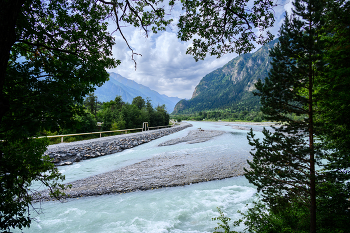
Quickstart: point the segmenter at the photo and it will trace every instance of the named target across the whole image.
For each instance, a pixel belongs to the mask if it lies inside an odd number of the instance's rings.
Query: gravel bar
[[[186,137],[174,139],[167,141],[158,145],[159,146],[165,146],[174,145],[179,143],[186,142],[187,144],[191,144],[195,143],[204,142],[209,140],[214,137],[221,135],[225,132],[223,131],[211,130],[207,130],[197,129],[199,130],[194,130],[190,131],[188,135]]]
[[[62,143],[49,146],[47,150],[44,154],[50,157],[55,165],[58,166],[71,165],[75,162],[79,162],[82,160],[90,159],[123,151],[123,150],[132,148],[139,145],[146,143],[159,138],[179,131],[192,126],[191,124],[187,123],[181,123],[180,125],[174,126],[170,128],[166,128],[135,133],[104,137],[87,140],[67,143]]]
[[[195,183],[221,179],[242,175],[244,172],[243,168],[248,167],[245,157],[231,154],[225,151],[218,153],[215,157],[209,154],[203,149],[194,153],[188,154],[181,152],[167,152],[148,159],[110,172],[104,173],[69,183],[73,186],[65,191],[66,195],[63,199],[118,193],[123,193],[141,190],[147,190],[165,187],[180,186]],[[211,130],[192,130],[186,137],[167,141],[158,146],[172,145],[176,143],[194,143],[209,140],[214,137],[224,134],[226,132]],[[47,189],[33,196],[34,200],[54,200],[48,196],[50,195]]]

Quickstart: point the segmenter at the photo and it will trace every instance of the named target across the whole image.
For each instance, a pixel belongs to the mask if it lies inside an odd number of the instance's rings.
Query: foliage
[[[223,229],[224,231],[224,233],[234,233],[234,231],[230,231],[229,221],[231,221],[231,219],[225,216],[221,209],[218,206],[217,208],[220,215],[221,216],[212,218],[212,221],[220,221],[216,224],[218,224],[218,227],[214,227],[215,231],[213,233],[221,233],[218,231],[216,231],[217,230]]]
[[[253,154],[254,158],[250,163],[252,170],[246,173],[246,177],[261,190],[262,199],[246,212],[242,214],[244,219],[235,222],[235,226],[244,223],[246,232],[315,232],[317,227],[317,232],[347,232],[350,218],[349,209],[350,204],[349,163],[349,107],[348,91],[350,87],[349,82],[349,32],[348,28],[349,16],[349,2],[339,1],[328,1],[326,6],[317,8],[314,1],[305,1],[303,6],[316,11],[312,14],[300,14],[303,5],[296,1],[296,13],[304,17],[296,17],[298,21],[305,17],[309,20],[322,14],[318,24],[314,22],[316,27],[314,32],[306,30],[312,27],[303,27],[304,30],[293,30],[293,25],[303,26],[303,23],[294,23],[295,18],[287,19],[281,30],[280,44],[270,52],[274,58],[273,67],[265,83],[259,82],[257,88],[266,118],[270,120],[287,122],[273,133],[264,130],[265,137],[262,142],[254,138],[252,130],[247,137],[256,150]],[[310,138],[310,132],[318,136],[318,142],[313,145],[307,143],[305,136],[309,136],[309,142],[314,140]],[[313,83],[308,82],[307,73],[309,67],[313,67],[312,78]],[[319,164],[319,169],[312,176],[312,160]],[[313,213],[311,195],[315,195],[315,204],[317,208],[316,217]],[[315,192],[310,191],[313,177],[315,181]],[[313,152],[317,156],[313,159],[307,156]],[[315,35],[316,40],[310,40],[310,35]],[[318,224],[313,226],[312,221]]]
[[[132,102],[133,105],[138,106],[136,107],[140,110],[145,107],[146,102],[145,101],[141,96],[138,96],[134,98]]]
[[[295,1],[295,17],[286,18],[281,30],[280,44],[270,52],[273,59],[272,68],[264,83],[258,81],[256,85],[266,119],[285,122],[280,128],[276,128],[274,133],[264,130],[264,138],[262,142],[255,138],[252,130],[248,135],[248,139],[251,145],[255,147],[256,152],[252,153],[253,161],[249,162],[252,169],[246,173],[247,179],[258,187],[262,197],[263,202],[257,204],[244,215],[248,232],[317,232],[348,232],[349,212],[349,148],[347,143],[349,132],[348,111],[349,68],[348,57],[349,34],[348,29],[349,3],[344,1]],[[314,166],[316,162],[319,167],[316,172]],[[314,141],[314,136],[318,136],[318,143]],[[300,116],[305,119],[295,117]]]
[[[92,91],[94,85],[100,85],[109,77],[105,69],[115,67],[119,62],[111,58],[111,48],[114,43],[114,39],[107,31],[107,25],[105,21],[110,12],[108,7],[92,1],[81,0],[67,1],[62,0],[48,1],[32,0],[30,1],[2,1],[0,6],[1,28],[5,41],[1,39],[0,73],[0,145],[1,215],[1,230],[29,226],[31,219],[29,214],[30,197],[31,191],[29,185],[34,181],[40,181],[54,192],[58,181],[62,178],[48,158],[42,157],[49,141],[45,140],[30,139],[42,130],[57,131],[63,128],[72,127],[74,117],[83,112],[82,104],[83,96]]]
[[[275,211],[267,207],[265,203],[260,200],[256,202],[253,202],[254,206],[248,209],[246,213],[238,211],[244,218],[236,221],[232,224],[232,227],[236,227],[244,223],[245,229],[242,231],[247,232],[272,233],[295,233],[297,232],[304,233],[309,231],[309,210],[302,205],[298,204],[298,202],[285,202],[282,210],[278,211]],[[232,232],[238,232],[236,231],[231,231],[231,226],[229,224],[230,218],[226,217],[222,212],[220,208],[218,208],[221,217],[212,218],[213,221],[221,221],[218,223],[219,227],[215,227],[215,230],[222,229],[229,233]]]
[[[132,104],[126,103],[122,108],[120,114],[121,118],[126,121],[126,126],[125,126],[127,129],[138,128],[142,125],[143,119],[140,118],[140,110],[137,106]]]
[[[209,110],[210,111],[197,112],[190,114],[180,114],[172,115],[172,118],[179,118],[179,117],[183,120],[193,120],[200,121],[204,120],[211,121],[219,121],[217,120],[230,121],[232,122],[237,121],[246,121],[261,122],[265,119],[261,111],[259,111],[255,109],[250,109],[247,107],[242,107],[241,109],[241,106],[237,105],[237,108],[230,109],[230,108],[223,109]]]
[[[150,119],[150,123],[152,127],[153,126],[168,125],[169,123],[170,117],[168,113],[167,113],[165,109],[165,105],[161,105],[156,107],[156,111],[153,114],[153,116],[154,120]]]
[[[350,130],[350,98],[348,93],[350,86],[350,55],[349,51],[350,41],[350,33],[348,29],[348,23],[350,19],[350,3],[347,1],[328,1],[329,9],[325,15],[325,23],[321,32],[326,52],[323,57],[326,66],[323,72],[318,78],[319,86],[317,94],[317,100],[318,114],[316,119],[316,123],[320,129],[318,134],[321,146],[326,150],[321,158],[328,162],[323,164],[323,168],[322,173],[324,177],[321,184],[317,187],[319,195],[318,202],[319,215],[318,222],[320,227],[326,232],[347,232],[350,219],[350,185],[349,181],[350,177],[349,169],[350,165],[350,140],[349,136]]]
[[[84,105],[90,113],[96,116],[97,108],[97,96],[94,95],[94,93],[89,93],[85,99],[84,100]]]
[[[267,207],[263,202],[259,201],[254,203],[254,207],[248,209],[247,213],[240,212],[244,217],[246,221],[239,220],[234,223],[234,226],[238,226],[243,222],[246,227],[243,231],[247,232],[275,233],[309,232],[309,210],[305,206],[301,205],[297,202],[285,202],[284,209],[279,211],[276,211]]]
[[[248,1],[217,0],[207,1],[193,0],[195,1],[181,1],[183,5],[183,9],[187,12],[180,17],[178,25],[179,29],[178,37],[182,40],[187,41],[193,38],[193,45],[188,48],[187,53],[193,55],[196,60],[204,59],[208,54],[220,57],[224,54],[235,52],[240,54],[249,52],[255,47],[253,43],[264,44],[268,41],[272,40],[273,36],[268,31],[264,33],[267,29],[273,25],[274,19],[273,8],[276,4],[272,1],[255,1],[251,8]],[[254,32],[255,27],[259,29],[259,33]],[[175,1],[170,1],[170,4],[174,4]]]
[[[142,122],[149,122],[149,127],[158,126],[163,126],[169,124],[170,115],[165,111],[165,106],[159,106],[154,110],[149,99],[147,99],[147,102],[140,96],[134,98],[133,103],[134,104],[124,103],[119,95],[117,96],[114,101],[111,101],[103,103],[103,108],[99,111],[97,115],[102,119],[103,123],[102,130],[110,130],[127,129],[138,128],[142,127]],[[138,108],[142,106],[142,109]]]
[[[98,118],[103,122],[102,129],[103,130],[110,130],[111,127],[113,123],[117,118],[119,121],[119,114],[122,108],[125,104],[122,100],[120,96],[117,96],[114,101],[105,102],[103,103],[102,108],[97,114]]]
[[[59,188],[65,188],[58,182],[64,180],[64,176],[59,173],[57,169],[48,157],[43,157],[42,155],[45,150],[48,143],[46,139],[28,139],[24,138],[20,139],[14,136],[9,136],[5,142],[0,143],[0,148],[2,155],[0,158],[0,167],[1,171],[0,182],[1,182],[0,191],[1,204],[0,208],[1,216],[1,223],[0,221],[1,230],[18,227],[19,228],[28,227],[31,222],[30,216],[26,214],[29,210],[29,205],[32,199],[31,194],[34,191],[30,188],[30,184],[35,181],[41,182],[46,186],[50,187],[52,196],[58,197],[60,193]]]
[[[75,122],[76,120],[76,124],[74,128],[69,130],[69,133],[82,133],[96,131],[96,128],[97,122],[94,115],[91,113],[87,111],[86,111],[80,115],[75,115],[74,118]],[[65,133],[63,132],[62,132],[63,134]],[[66,128],[65,130],[67,130]]]
[[[315,171],[316,156],[321,154],[320,148],[314,144],[314,136],[317,131],[314,121],[316,111],[314,106],[315,102],[314,96],[317,83],[315,79],[322,69],[323,63],[319,61],[322,53],[320,39],[318,33],[322,24],[321,14],[324,8],[323,2],[317,1],[294,1],[295,8],[291,19],[287,15],[281,28],[279,42],[275,48],[271,49],[270,54],[272,58],[272,67],[264,83],[260,79],[256,85],[257,90],[256,94],[261,97],[262,110],[268,120],[286,123],[274,129],[273,133],[263,129],[264,138],[262,142],[255,138],[252,129],[248,136],[249,144],[254,147],[253,160],[248,162],[251,169],[245,175],[249,182],[253,183],[261,193],[262,199],[274,213],[281,213],[286,205],[292,205],[297,206],[302,205],[309,209],[310,223],[310,232],[316,232],[316,184],[318,177]],[[291,118],[291,114],[303,116],[304,120],[295,120]]]

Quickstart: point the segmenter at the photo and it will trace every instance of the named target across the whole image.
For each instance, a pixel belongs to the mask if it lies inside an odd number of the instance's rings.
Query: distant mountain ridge
[[[143,85],[139,84],[132,80],[130,80],[116,73],[110,72],[109,81],[105,82],[101,87],[96,87],[95,94],[98,98],[98,101],[105,102],[112,100],[114,100],[116,96],[120,95],[124,102],[132,103],[133,97],[140,96],[146,100],[147,97],[149,97],[153,106],[161,105],[165,104],[167,110],[170,114],[172,112],[177,102],[182,99],[175,97],[169,97],[165,95],[159,93]]]
[[[256,83],[258,79],[263,79],[267,76],[270,69],[271,68],[269,54],[269,50],[277,44],[278,39],[276,39],[263,46],[256,52],[241,55],[235,58],[222,67],[204,76],[196,87],[190,100],[181,100],[176,104],[173,114],[186,113],[190,113],[221,108],[233,107],[239,104],[240,105],[255,107],[259,105],[259,97],[253,96],[252,92],[255,88],[254,84]]]

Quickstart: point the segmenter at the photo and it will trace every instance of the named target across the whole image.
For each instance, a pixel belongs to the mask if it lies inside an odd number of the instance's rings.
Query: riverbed
[[[218,215],[216,207],[221,207],[224,212],[234,220],[238,218],[237,210],[245,211],[246,204],[250,205],[255,198],[256,189],[242,175],[231,178],[198,183],[188,182],[181,186],[171,187],[164,186],[142,191],[105,195],[90,197],[79,197],[68,199],[63,202],[52,201],[34,204],[36,208],[41,207],[42,214],[33,214],[36,218],[30,229],[25,229],[24,232],[213,232],[217,223],[210,220]],[[194,126],[184,130],[122,152],[98,158],[80,162],[68,167],[60,167],[61,172],[66,175],[67,183],[103,173],[110,172],[150,160],[164,156],[190,157],[190,161],[198,167],[203,166],[222,157],[231,162],[244,161],[251,158],[249,153],[250,147],[245,136],[250,126],[254,128],[258,137],[263,126],[220,122],[190,122]],[[187,136],[189,132],[200,129],[205,130],[213,130],[225,132],[204,142],[190,143],[183,142],[166,146],[157,146],[163,143]],[[179,169],[184,168],[183,172],[188,172],[183,163],[176,167]]]

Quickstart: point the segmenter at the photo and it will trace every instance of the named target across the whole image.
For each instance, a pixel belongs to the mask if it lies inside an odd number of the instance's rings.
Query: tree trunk
[[[9,104],[4,95],[4,91],[3,91],[5,83],[6,71],[8,64],[11,49],[16,40],[16,25],[17,21],[21,8],[25,1],[26,0],[4,0],[0,2],[0,31],[2,34],[0,37],[0,125],[3,118],[6,113],[9,109]]]
[[[310,62],[309,67],[309,94],[309,137],[310,159],[310,233],[316,233],[316,199],[315,178],[315,168],[314,151],[313,136],[314,132],[313,125],[314,127],[313,116],[313,95],[312,97],[313,91],[313,74],[312,65]]]

